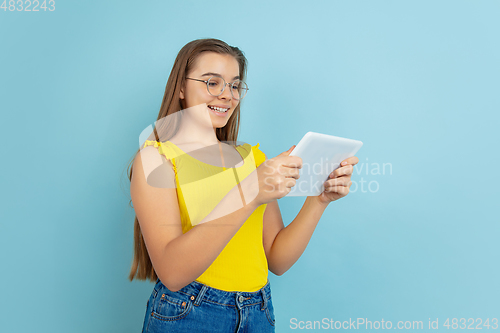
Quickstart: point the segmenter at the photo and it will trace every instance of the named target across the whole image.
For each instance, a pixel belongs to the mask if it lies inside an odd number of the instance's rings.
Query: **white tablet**
[[[347,158],[354,156],[363,144],[361,141],[312,132],[307,132],[290,154],[290,156],[299,156],[302,160],[303,164],[301,169],[299,169],[300,178],[296,182],[296,184],[286,196],[316,196],[321,194],[324,190],[324,182],[327,180],[330,173],[339,167],[341,162]]]

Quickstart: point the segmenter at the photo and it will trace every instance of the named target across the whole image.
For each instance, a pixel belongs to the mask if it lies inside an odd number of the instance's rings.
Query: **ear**
[[[184,86],[181,86],[180,93],[180,99],[185,99],[184,92]]]

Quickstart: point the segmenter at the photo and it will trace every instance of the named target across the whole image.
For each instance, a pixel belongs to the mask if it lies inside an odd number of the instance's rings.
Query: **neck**
[[[178,111],[183,113],[181,113],[179,129],[170,141],[179,143],[198,142],[208,146],[219,143],[216,134],[216,129],[213,125],[205,104]]]

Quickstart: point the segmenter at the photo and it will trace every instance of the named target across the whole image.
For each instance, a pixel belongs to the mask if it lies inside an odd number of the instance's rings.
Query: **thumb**
[[[280,155],[285,156],[289,156],[289,155],[293,150],[296,146],[297,145],[294,145],[286,151],[281,153]]]

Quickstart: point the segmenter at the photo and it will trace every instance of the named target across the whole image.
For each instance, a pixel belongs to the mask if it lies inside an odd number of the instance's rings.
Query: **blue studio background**
[[[55,1],[55,11],[32,12],[4,9],[0,9],[0,89],[1,135],[4,146],[1,166],[0,253],[1,265],[0,332],[140,332],[153,283],[127,280],[133,253],[133,218],[126,167],[138,147],[138,134],[156,120],[172,62],[182,46],[193,39],[215,37],[241,48],[249,60],[248,74],[249,94],[242,104],[241,141],[259,144],[268,157],[274,157],[297,142],[309,130],[363,141],[350,195],[329,205],[301,259],[283,276],[269,274],[273,295],[277,332],[297,331],[314,321],[326,321],[391,320],[394,329],[398,322],[422,321],[425,332],[429,321],[439,320],[439,331],[456,331],[444,326],[446,318],[464,318],[470,327],[494,330],[494,318],[500,318],[500,250],[497,206],[500,181],[498,172],[500,47],[498,42],[500,1],[319,1],[308,4],[303,1],[186,2],[160,1]],[[279,199],[285,226],[293,220],[305,197]]]

